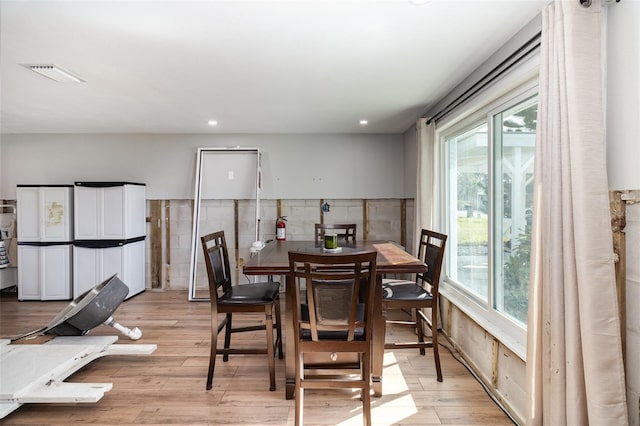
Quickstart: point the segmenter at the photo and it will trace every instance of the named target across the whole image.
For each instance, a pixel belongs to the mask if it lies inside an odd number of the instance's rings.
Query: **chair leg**
[[[225,337],[224,346],[225,350],[230,348],[230,343],[232,331],[232,314],[227,312],[226,317],[227,321],[226,322]],[[223,353],[223,362],[227,362],[229,358],[229,354],[225,353],[224,355]]]
[[[303,361],[303,354],[299,353],[296,357],[295,366],[296,373],[295,380],[295,426],[300,426],[304,424],[303,419],[304,391],[301,385],[301,380],[302,382],[304,372],[303,371],[304,366]]]
[[[435,306],[432,310],[432,322],[431,326],[432,338],[433,352],[436,369],[437,377],[437,382],[442,382],[443,380],[439,355],[438,336],[437,308],[436,310]]]
[[[212,384],[216,358],[217,354],[217,324],[212,321],[211,340],[210,359],[207,379],[206,390],[212,390]]]
[[[281,310],[280,297],[275,301],[275,311],[276,319],[275,317],[276,325],[276,333],[277,333],[276,337],[277,341],[278,357],[279,359],[283,359],[284,355],[283,354],[282,333],[281,318]]]
[[[270,381],[270,391],[275,391],[276,387],[275,380],[274,339],[273,338],[273,323],[272,312],[274,307],[271,305],[265,305],[265,321],[268,365]]]
[[[371,353],[365,353],[363,357],[363,361],[362,365],[363,369],[363,378],[365,385],[362,390],[363,410],[363,422],[365,426],[369,426],[372,424],[371,407],[371,391],[370,387],[371,383]]]
[[[424,343],[424,325],[420,315],[419,316],[418,310],[421,308],[416,308],[414,313],[415,315],[416,322],[416,326],[418,338],[418,342],[420,343]],[[419,347],[420,354],[424,356],[426,352],[424,347]]]

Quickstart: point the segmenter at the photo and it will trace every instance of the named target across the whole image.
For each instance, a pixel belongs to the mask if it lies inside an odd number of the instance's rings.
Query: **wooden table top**
[[[260,251],[252,255],[243,268],[243,273],[247,275],[283,275],[289,273],[288,251],[303,251],[322,252],[321,246],[317,245],[314,241],[273,241]],[[375,250],[378,252],[377,259],[377,272],[381,274],[392,273],[413,273],[426,271],[426,264],[407,252],[395,243],[387,241],[357,241],[356,243],[340,244],[351,252]],[[343,250],[344,254],[348,250]]]

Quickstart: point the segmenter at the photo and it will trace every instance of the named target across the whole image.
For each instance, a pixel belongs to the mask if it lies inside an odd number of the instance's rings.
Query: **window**
[[[494,206],[495,248],[493,308],[521,323],[526,325],[527,317],[530,255],[531,251],[531,230],[533,210],[533,184],[536,122],[537,114],[537,98],[532,98],[494,116],[494,175],[495,189]]]
[[[479,298],[486,299],[488,292],[488,248],[489,244],[488,203],[489,165],[487,132],[488,124],[484,122],[476,127],[458,136],[451,137],[447,142],[449,149],[449,189],[450,238],[453,255],[449,257],[450,261],[450,276]]]
[[[510,100],[502,99],[468,117],[440,134],[444,143],[446,194],[444,204],[449,247],[446,269],[447,276],[445,286],[454,289],[492,323],[510,324],[506,328],[519,329],[521,338],[525,336],[527,318],[532,215],[533,211],[533,188],[537,98],[531,91],[511,96]]]

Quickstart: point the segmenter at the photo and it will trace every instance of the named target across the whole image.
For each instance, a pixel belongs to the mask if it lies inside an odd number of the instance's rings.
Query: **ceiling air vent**
[[[53,64],[38,64],[34,65],[23,65],[26,67],[37,73],[42,75],[48,78],[58,82],[79,83],[86,82],[86,80],[78,75],[71,72],[57,65]]]

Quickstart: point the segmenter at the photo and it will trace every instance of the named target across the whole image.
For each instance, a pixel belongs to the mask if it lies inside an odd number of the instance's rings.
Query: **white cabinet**
[[[77,297],[114,274],[118,274],[118,278],[130,288],[127,299],[145,290],[145,244],[142,240],[113,247],[98,248],[74,246],[73,253],[75,266],[73,271],[74,297]]]
[[[18,288],[18,299],[23,300],[57,300],[70,299],[72,295],[72,264],[71,251],[73,236],[73,185],[17,185]]]
[[[76,182],[74,194],[74,204],[76,212],[74,222],[75,240],[111,240],[130,239],[146,234],[146,211],[145,188],[144,184],[139,184],[120,182]]]
[[[76,182],[74,194],[74,266],[73,273],[75,298],[114,274],[129,287],[128,298],[145,290],[145,277],[146,197],[144,184],[125,182]]]
[[[18,300],[67,300],[71,298],[72,290],[71,244],[61,244],[57,245],[18,245]]]
[[[70,242],[73,238],[72,226],[73,222],[73,187],[68,185],[62,186],[43,186],[17,185],[17,234],[19,242]]]

